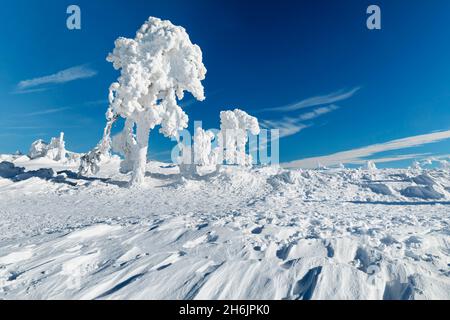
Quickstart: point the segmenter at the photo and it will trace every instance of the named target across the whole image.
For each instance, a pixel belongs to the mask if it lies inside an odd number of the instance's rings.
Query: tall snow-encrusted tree
[[[126,119],[126,124],[123,135],[116,141],[124,154],[126,163],[121,166],[123,171],[128,171],[132,165],[132,175],[131,184],[140,184],[144,179],[148,148],[149,131],[157,125],[161,125],[160,132],[167,137],[179,138],[179,131],[187,127],[189,118],[176,101],[183,99],[185,90],[189,92],[198,100],[204,100],[204,89],[200,81],[205,79],[206,69],[202,61],[202,53],[199,46],[192,44],[184,28],[174,25],[169,21],[164,21],[151,16],[138,31],[134,39],[130,39],[121,37],[116,40],[113,52],[108,55],[107,61],[112,62],[115,69],[120,71],[120,78],[110,86],[110,107],[113,113]]]

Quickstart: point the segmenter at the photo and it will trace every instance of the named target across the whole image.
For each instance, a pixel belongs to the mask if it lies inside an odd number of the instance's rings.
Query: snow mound
[[[13,180],[14,181],[21,181],[26,180],[32,178],[49,179],[53,178],[57,176],[56,172],[51,168],[41,168],[37,170],[33,170],[25,171],[25,168],[16,166],[14,163],[4,161],[0,163],[0,177]]]
[[[368,184],[367,186],[372,192],[383,195],[392,195],[392,191],[387,185],[379,183],[375,183],[377,184]]]
[[[432,187],[428,186],[424,187],[418,186],[410,186],[400,191],[401,194],[406,197],[413,198],[418,198],[428,200],[432,199],[435,200],[441,199],[445,196],[444,195],[438,192]]]
[[[430,186],[435,185],[435,181],[428,175],[427,174],[423,174],[412,178],[410,180],[419,185],[423,185]]]
[[[21,167],[16,167],[13,163],[6,161],[4,161],[0,163],[0,177],[4,178],[9,179],[13,178],[20,174],[24,172],[25,169]]]
[[[51,168],[41,168],[41,169],[24,172],[19,174],[14,177],[14,180],[19,181],[21,181],[29,179],[35,177],[35,178],[46,179],[50,179],[56,177],[56,172]]]

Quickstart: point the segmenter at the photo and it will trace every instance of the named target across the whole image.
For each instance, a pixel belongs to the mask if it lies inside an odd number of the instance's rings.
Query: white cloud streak
[[[327,105],[331,104],[351,98],[355,94],[360,90],[360,87],[356,87],[347,91],[341,90],[328,94],[309,98],[295,103],[279,107],[267,108],[259,111],[272,111],[285,112],[294,111],[305,108],[323,105]]]
[[[72,108],[66,107],[62,107],[60,108],[54,108],[46,109],[34,112],[26,113],[22,115],[24,116],[34,116],[51,114],[61,112]]]
[[[327,166],[332,166],[341,163],[358,164],[364,162],[366,158],[382,152],[397,150],[420,146],[445,140],[450,138],[450,130],[442,131],[421,135],[413,136],[401,139],[394,140],[383,143],[371,145],[351,150],[335,153],[330,155],[308,158],[294,161],[282,164],[284,167],[297,168],[316,168],[318,163]],[[396,157],[396,159],[383,158],[390,161],[402,160],[402,158]],[[380,162],[382,159],[376,159],[375,162]]]
[[[53,84],[60,84],[80,79],[89,78],[95,76],[98,72],[89,68],[84,65],[80,65],[66,69],[50,75],[35,78],[26,80],[20,81],[17,86],[18,90],[17,93],[21,93],[36,92],[36,90],[31,89],[42,85]]]
[[[339,109],[339,107],[335,105],[331,105],[329,106],[317,108],[309,112],[301,114],[297,117],[285,117],[281,119],[269,120],[262,120],[261,124],[264,128],[271,129],[279,129],[280,138],[281,138],[293,135],[311,126],[303,123],[305,121],[312,120],[326,114]]]

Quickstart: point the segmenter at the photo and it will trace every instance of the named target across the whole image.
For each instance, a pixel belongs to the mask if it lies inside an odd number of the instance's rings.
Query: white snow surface
[[[100,172],[94,177],[76,177],[77,163],[65,164],[42,158],[31,160],[27,157],[2,155],[0,161],[10,162],[0,166],[0,299],[450,299],[450,172],[445,170],[379,169],[375,171],[344,169],[291,171],[275,167],[254,168],[224,167],[217,173],[206,173],[201,178],[188,180],[179,176],[177,167],[159,162],[148,162],[144,184],[136,188],[127,188],[128,175],[119,173],[119,159],[114,157],[102,163]]]

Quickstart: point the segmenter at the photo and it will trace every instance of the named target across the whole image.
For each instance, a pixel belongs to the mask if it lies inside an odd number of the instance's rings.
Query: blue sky
[[[450,155],[450,27],[448,23],[450,1],[366,1],[362,0],[324,1],[210,1],[206,0],[174,1],[99,1],[19,1],[1,4],[0,19],[3,24],[0,48],[0,153],[27,151],[31,142],[38,138],[48,139],[63,130],[66,134],[66,143],[69,150],[83,152],[93,147],[101,137],[107,105],[108,87],[119,75],[105,59],[118,36],[134,37],[135,32],[149,16],[156,16],[185,27],[193,42],[201,46],[208,71],[204,85],[207,99],[203,102],[194,102],[189,94],[182,103],[191,120],[202,120],[204,128],[218,128],[219,111],[238,107],[258,117],[264,125],[282,128],[283,137],[280,142],[280,161],[287,162],[310,158],[299,166],[318,161],[340,160],[358,163],[366,159],[377,159],[381,166],[403,166],[411,164],[413,158]],[[153,130],[150,137],[150,157],[165,160],[173,143]],[[66,28],[66,7],[71,4],[79,5],[82,12],[82,30],[71,31]],[[371,31],[366,28],[366,8],[371,4],[380,5],[382,14],[382,30]]]

